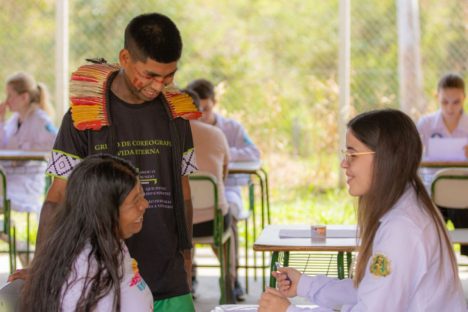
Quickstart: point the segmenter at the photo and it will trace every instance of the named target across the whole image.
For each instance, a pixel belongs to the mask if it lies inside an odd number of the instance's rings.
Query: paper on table
[[[465,160],[464,146],[468,144],[468,138],[430,138],[428,142],[426,157],[427,160],[431,160],[460,161]]]
[[[300,229],[280,229],[279,233],[279,237],[282,238],[311,238],[311,231],[310,229],[306,230]],[[326,236],[328,238],[355,238],[356,236],[356,231],[352,229],[327,229]]]

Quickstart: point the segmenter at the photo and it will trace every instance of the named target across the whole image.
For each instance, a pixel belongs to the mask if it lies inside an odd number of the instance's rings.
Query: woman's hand
[[[290,303],[288,299],[282,295],[282,293],[277,290],[273,288],[267,288],[265,292],[262,295],[259,302],[259,307],[258,312],[286,312],[286,311],[290,305]]]
[[[464,152],[466,153],[464,153],[466,158],[468,158],[468,145],[465,145],[464,148]]]
[[[17,270],[9,276],[7,281],[10,282],[11,282],[17,279],[21,279],[26,280],[29,274],[29,269],[25,268],[26,269],[21,269]]]
[[[284,296],[289,297],[293,297],[297,296],[297,286],[299,282],[300,278],[302,274],[297,270],[293,268],[287,267],[279,267],[276,272],[271,273],[277,280],[278,289]]]

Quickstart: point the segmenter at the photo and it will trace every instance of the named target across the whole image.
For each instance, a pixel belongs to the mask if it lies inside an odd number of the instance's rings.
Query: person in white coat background
[[[9,77],[6,82],[6,98],[0,105],[0,149],[29,150],[51,150],[57,133],[51,119],[53,111],[48,99],[48,93],[44,84],[37,83],[33,77],[26,73],[18,73]],[[42,202],[41,197],[44,192],[45,184],[45,173],[46,163],[34,161],[1,161],[0,165],[7,175],[7,194],[11,201],[13,210],[25,212],[39,212]],[[10,118],[5,121],[8,109],[11,113]]]
[[[423,116],[418,122],[417,127],[422,139],[423,146],[425,147],[425,155],[427,152],[430,138],[468,138],[468,117],[464,112],[464,102],[466,97],[464,80],[459,74],[453,73],[449,73],[440,78],[437,87],[437,100],[439,104],[439,110],[433,113]],[[465,156],[468,157],[468,143],[465,147]]]
[[[281,268],[272,274],[278,279],[278,289],[269,289],[261,296],[259,312],[333,311],[338,308],[342,311],[466,311],[466,305],[458,273],[456,260],[444,222],[438,210],[433,204],[418,175],[418,169],[422,154],[422,144],[415,125],[409,117],[400,111],[388,109],[360,114],[349,122],[346,138],[346,148],[341,165],[346,174],[349,194],[360,198],[357,212],[360,244],[353,278],[340,280],[324,276],[307,276],[292,268]],[[319,308],[300,308],[291,304],[287,298],[297,295],[307,298]]]
[[[423,116],[418,122],[417,127],[422,139],[425,150],[425,156],[427,157],[430,139],[435,138],[464,138],[468,141],[468,116],[464,111],[464,103],[466,96],[465,83],[463,79],[459,74],[453,73],[449,73],[440,78],[437,87],[437,100],[439,104],[439,110],[431,114]],[[462,209],[453,209],[449,207],[439,207],[445,221],[452,221],[455,228],[464,228],[468,227],[468,210]],[[436,172],[441,169],[427,168],[421,168],[420,172],[428,190],[430,190],[433,178]],[[460,251],[462,255],[468,256],[468,246],[461,246]],[[464,148],[465,157],[468,157],[468,143]],[[446,155],[450,157],[455,155]]]

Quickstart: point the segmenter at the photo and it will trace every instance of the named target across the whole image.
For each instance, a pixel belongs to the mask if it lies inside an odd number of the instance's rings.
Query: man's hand
[[[59,203],[63,202],[65,198],[66,180],[58,178],[54,178],[51,186],[47,194],[46,199],[41,210],[40,218],[36,242],[36,251],[40,249],[47,236],[46,232],[49,228],[52,219],[54,214],[56,213],[56,209]]]
[[[293,297],[297,296],[297,286],[299,282],[300,278],[302,274],[297,270],[293,268],[287,267],[279,267],[277,271],[271,273],[277,280],[278,289],[284,296],[289,297]]]
[[[263,293],[259,302],[259,307],[258,312],[285,312],[291,304],[287,298],[283,296],[281,292],[273,288],[267,288],[265,292]]]
[[[29,275],[29,269],[27,268],[23,269],[16,270],[13,274],[12,274],[9,276],[7,282],[11,282],[18,279],[26,280]]]

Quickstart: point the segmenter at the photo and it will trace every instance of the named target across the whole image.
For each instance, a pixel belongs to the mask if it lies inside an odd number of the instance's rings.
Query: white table
[[[282,229],[306,231],[310,231],[310,225],[270,225],[265,227],[261,234],[257,239],[253,247],[255,251],[272,252],[271,265],[270,264],[271,272],[275,270],[275,264],[278,260],[280,253],[282,253],[284,258],[284,266],[288,266],[289,253],[293,251],[312,252],[337,252],[337,268],[338,278],[344,278],[345,269],[344,256],[345,252],[347,256],[348,271],[351,263],[351,253],[357,249],[359,242],[357,237],[337,238],[327,238],[320,240],[312,240],[310,236],[298,238],[280,238],[279,234]],[[449,236],[453,244],[468,245],[468,229],[456,229],[449,232]],[[327,225],[327,231],[332,230],[346,230],[348,231],[357,229],[355,225]],[[270,287],[275,287],[276,281],[270,274]]]
[[[18,150],[0,149],[0,160],[19,161],[47,161],[50,155],[50,151],[40,150]]]

